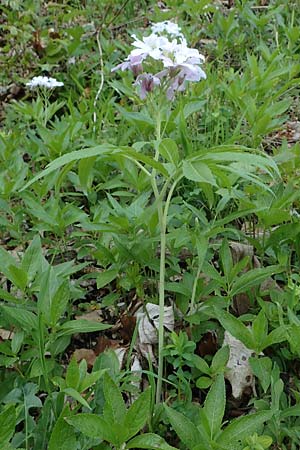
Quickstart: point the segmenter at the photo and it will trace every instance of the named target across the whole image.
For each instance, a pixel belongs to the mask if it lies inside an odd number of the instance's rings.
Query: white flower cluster
[[[166,93],[169,99],[173,99],[176,90],[181,91],[185,89],[185,81],[199,81],[207,76],[200,66],[205,60],[204,56],[196,49],[189,48],[180,28],[177,24],[170,21],[164,21],[152,25],[151,29],[152,33],[148,36],[138,39],[136,35],[132,35],[134,42],[131,44],[135,47],[130,53],[124,62],[112,69],[114,71],[119,69],[123,70],[130,69],[137,77],[136,84],[140,85],[141,89],[140,98],[145,98],[148,92],[152,91],[155,85],[161,84],[161,79],[168,80]],[[156,74],[144,72],[143,63],[149,62],[149,58],[155,61],[162,63],[162,70]]]
[[[59,81],[58,81],[54,78],[43,76],[36,76],[38,77],[33,77],[31,81],[27,82],[26,85],[27,86],[31,89],[37,88],[40,87],[44,87],[48,89],[52,89],[56,87],[60,87],[64,85],[64,83]]]

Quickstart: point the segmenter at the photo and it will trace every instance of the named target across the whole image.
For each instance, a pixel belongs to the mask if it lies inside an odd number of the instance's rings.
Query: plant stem
[[[159,203],[158,208],[158,212],[160,208],[162,212],[159,212],[160,222],[160,267],[159,290],[159,318],[158,341],[158,374],[156,394],[156,404],[158,405],[161,400],[162,383],[163,373],[163,365],[164,329],[164,318],[165,296],[165,266],[166,244],[166,233],[168,213],[170,204],[174,190],[177,184],[181,177],[178,177],[173,183],[169,191],[166,199],[164,209],[162,205],[163,198]]]

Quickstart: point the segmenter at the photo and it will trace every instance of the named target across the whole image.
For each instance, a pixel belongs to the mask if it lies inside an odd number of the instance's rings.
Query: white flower
[[[25,84],[31,89],[33,89],[39,87],[44,87],[48,89],[52,89],[56,87],[60,87],[64,85],[64,83],[58,81],[54,78],[43,76],[36,76],[38,77],[33,77],[33,79]]]
[[[151,29],[153,33],[158,34],[165,32],[166,32],[171,35],[176,36],[183,36],[181,32],[181,28],[175,23],[168,20],[165,21],[156,23],[154,23],[151,27]]]
[[[134,35],[131,36],[136,40],[131,44],[136,48],[130,52],[130,56],[134,56],[143,55],[143,60],[149,56],[156,60],[161,59],[162,51],[161,49],[169,42],[167,38],[162,36],[158,36],[152,33],[152,34],[146,37],[143,37],[143,40],[140,40]]]

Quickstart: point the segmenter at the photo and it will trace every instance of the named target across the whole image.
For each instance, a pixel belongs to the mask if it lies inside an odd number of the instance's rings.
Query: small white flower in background
[[[168,20],[165,21],[157,23],[153,23],[151,27],[151,29],[153,33],[161,33],[166,32],[171,35],[176,36],[183,36],[181,32],[181,28],[175,23]]]
[[[38,77],[33,77],[31,81],[27,82],[26,85],[27,86],[31,89],[37,88],[40,87],[44,87],[48,89],[52,89],[56,87],[60,87],[64,85],[64,83],[59,81],[58,81],[54,78],[43,76],[36,76]]]
[[[130,53],[124,62],[112,69],[112,71],[121,70],[131,70],[136,78],[135,84],[140,87],[140,98],[145,99],[148,92],[152,92],[156,86],[163,86],[169,100],[173,99],[176,91],[184,91],[187,81],[196,82],[206,78],[206,73],[199,67],[205,60],[204,56],[196,49],[189,48],[180,27],[176,24],[168,20],[151,25],[151,29],[152,33],[148,36],[139,39],[133,34],[134,41],[131,46],[135,47]],[[162,70],[155,74],[159,63]]]

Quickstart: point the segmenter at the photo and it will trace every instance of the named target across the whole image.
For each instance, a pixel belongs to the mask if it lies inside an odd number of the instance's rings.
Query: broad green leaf
[[[225,410],[226,399],[225,394],[225,385],[224,378],[223,374],[219,374],[210,389],[205,400],[204,407],[204,411],[208,420],[210,427],[210,435],[212,441],[218,433],[220,431]]]
[[[249,359],[249,363],[253,372],[254,375],[258,378],[265,393],[266,393],[269,386],[270,386],[271,380],[272,361],[270,358],[266,357],[262,357],[254,358],[250,357]]]
[[[252,324],[252,329],[253,337],[256,342],[264,342],[268,332],[268,323],[267,319],[263,310],[262,309],[256,317]]]
[[[11,307],[3,305],[0,305],[0,306],[9,318],[11,322],[11,323],[27,332],[29,332],[32,330],[37,329],[37,316],[33,313],[24,309],[19,308],[15,307]]]
[[[66,322],[58,328],[57,332],[58,332],[60,336],[65,335],[70,335],[76,333],[86,333],[105,330],[111,327],[111,325],[95,322],[83,319],[77,319],[79,320],[75,320]]]
[[[201,376],[201,377],[197,379],[196,384],[197,388],[202,389],[206,389],[212,385],[213,379],[209,377],[203,376]]]
[[[109,424],[105,421],[103,417],[95,414],[81,413],[83,414],[78,414],[72,417],[66,418],[67,423],[73,426],[77,429],[82,433],[92,438],[96,438],[110,440],[106,438],[108,437]]]
[[[129,431],[128,434],[127,439],[129,439],[135,435],[142,429],[149,417],[150,411],[151,394],[151,390],[149,387],[146,391],[139,395],[139,396],[135,401],[130,407],[126,414],[124,425]]]
[[[274,344],[284,342],[286,339],[287,341],[287,328],[284,326],[279,326],[279,327],[273,330],[272,331],[266,338],[263,344],[264,344],[264,348],[266,348]]]
[[[103,388],[105,398],[105,402],[103,414],[104,419],[109,423],[123,424],[125,420],[126,414],[126,410],[125,403],[119,388],[106,371],[103,378],[104,381]]]
[[[66,385],[68,388],[72,388],[76,390],[77,390],[79,384],[80,378],[80,374],[78,365],[75,357],[73,356],[68,366],[66,373]]]
[[[26,250],[22,259],[21,267],[27,274],[28,280],[32,281],[37,271],[40,269],[41,265],[42,254],[41,245],[41,241],[39,235],[36,235]]]
[[[229,346],[225,346],[220,348],[214,356],[211,365],[211,371],[212,373],[216,373],[221,370],[224,370],[228,361],[230,353]]]
[[[190,449],[197,445],[197,443],[201,442],[201,434],[191,420],[189,419],[181,413],[165,405],[164,406],[165,410],[172,427],[182,442]]]
[[[235,317],[229,313],[223,310],[219,309],[215,307],[214,311],[218,320],[220,321],[221,325],[235,337],[245,344],[244,345],[250,349],[256,349],[256,342],[253,338],[252,332],[239,320]]]
[[[66,311],[70,296],[70,290],[68,281],[66,280],[61,284],[53,295],[50,299],[50,323],[51,327],[56,327],[58,322],[61,317]]]
[[[193,355],[195,356],[193,359],[193,363],[197,369],[204,373],[204,374],[209,375],[211,374],[211,371],[209,366],[205,360],[199,356],[197,355]]]
[[[50,438],[48,446],[48,450],[69,450],[77,448],[77,438],[73,427],[66,422],[66,418],[70,417],[70,412],[69,405],[67,405],[62,412],[53,428]]]
[[[162,450],[175,450],[175,447],[173,447],[166,443],[166,441],[160,436],[153,433],[146,433],[135,437],[130,441],[127,444],[125,448],[128,449],[141,449]]]
[[[175,141],[169,138],[165,138],[160,142],[159,147],[159,151],[161,155],[162,156],[168,161],[172,163],[176,166],[179,160],[179,156],[178,147]]]
[[[96,282],[97,280],[97,289],[100,289],[105,286],[111,282],[116,278],[119,273],[119,271],[117,268],[113,268],[104,271],[98,274],[97,275]]]
[[[16,406],[12,405],[7,407],[1,412],[0,417],[0,431],[1,429],[0,437],[0,441],[1,449],[4,445],[4,444],[8,443],[14,433],[16,424],[16,414],[15,407]]]
[[[200,182],[207,183],[213,186],[217,186],[216,180],[211,170],[208,165],[202,162],[198,161],[194,161],[184,160],[183,163],[183,175],[188,179],[196,182]]]
[[[13,283],[16,286],[23,291],[24,291],[27,285],[28,280],[27,273],[26,271],[16,265],[10,265],[8,268],[9,275],[8,277]]]
[[[273,412],[271,411],[263,411],[260,412],[241,417],[232,421],[225,429],[217,440],[218,444],[226,446],[227,445],[229,449],[232,444],[242,441],[247,437],[253,433],[265,422],[271,419]]]

